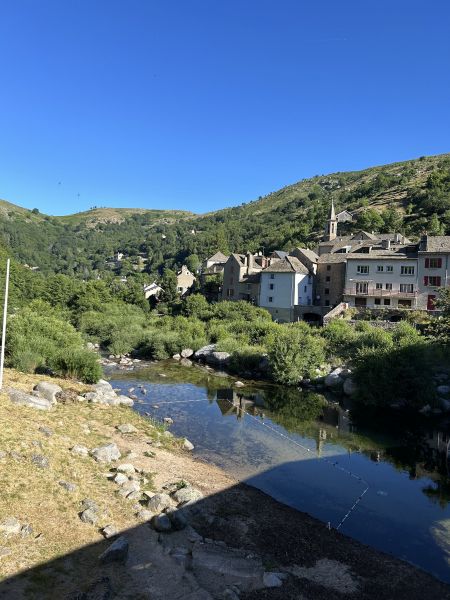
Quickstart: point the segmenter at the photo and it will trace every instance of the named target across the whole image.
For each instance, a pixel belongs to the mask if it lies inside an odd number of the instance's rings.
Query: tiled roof
[[[318,255],[312,250],[304,248],[296,248],[296,251],[302,254],[312,262],[315,263],[318,261]]]
[[[450,236],[427,236],[425,251],[428,252],[450,252]]]
[[[309,270],[295,257],[289,256],[281,260],[276,261],[264,270],[264,272],[289,272],[309,274]]]
[[[206,260],[208,261],[225,262],[228,260],[228,256],[224,255],[221,251],[218,252]]]

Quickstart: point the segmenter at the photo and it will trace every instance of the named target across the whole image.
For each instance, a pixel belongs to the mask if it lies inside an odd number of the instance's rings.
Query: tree
[[[438,215],[435,212],[431,217],[429,221],[428,233],[433,236],[437,236],[444,235],[445,231],[445,227],[444,225],[439,219]]]
[[[198,255],[196,254],[191,254],[186,258],[185,263],[187,267],[192,273],[196,273],[200,265],[200,261]]]
[[[164,302],[170,305],[177,302],[179,300],[179,296],[177,288],[177,279],[176,274],[173,270],[166,268],[161,279],[161,284],[163,291],[160,297],[162,302]]]
[[[359,214],[357,220],[357,227],[360,229],[371,232],[372,231],[379,231],[384,225],[384,221],[379,212],[372,208],[368,208]]]

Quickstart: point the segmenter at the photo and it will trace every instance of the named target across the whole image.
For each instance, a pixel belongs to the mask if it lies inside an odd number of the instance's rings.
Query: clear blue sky
[[[245,202],[305,177],[340,170],[351,170],[450,150],[450,0],[0,0],[0,198],[55,215],[84,210],[93,205],[124,207],[175,208],[202,212]]]

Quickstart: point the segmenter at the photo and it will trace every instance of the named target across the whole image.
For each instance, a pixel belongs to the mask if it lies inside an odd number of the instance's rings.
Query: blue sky
[[[96,206],[174,208],[203,212],[245,202],[308,176],[342,170],[347,170],[450,151],[450,2],[443,0],[1,0],[0,11],[0,197],[51,214],[65,214]]]

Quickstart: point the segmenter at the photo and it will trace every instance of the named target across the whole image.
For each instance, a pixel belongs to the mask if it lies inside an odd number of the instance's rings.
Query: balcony
[[[374,286],[369,286],[361,288],[356,286],[352,286],[344,289],[344,296],[372,297],[395,298],[411,298],[413,299],[418,297],[419,293],[418,291],[408,292],[402,292],[396,289],[390,290],[378,289]]]

